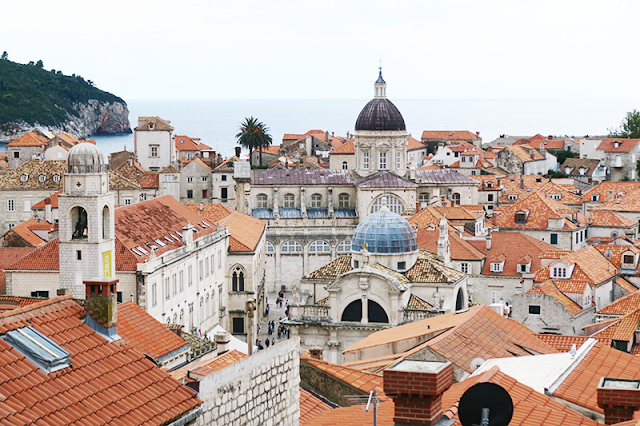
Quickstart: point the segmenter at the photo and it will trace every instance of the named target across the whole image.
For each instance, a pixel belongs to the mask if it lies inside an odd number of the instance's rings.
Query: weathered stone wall
[[[263,425],[267,426],[282,425],[298,425],[300,416],[299,403],[300,363],[298,338],[293,338],[263,350],[247,358],[208,376],[200,381],[199,396],[204,402],[203,408],[204,414],[197,419],[197,425],[225,426],[230,425]]]
[[[533,294],[520,294],[513,297],[512,301],[512,317],[533,331],[539,333],[553,333],[565,335],[583,335],[582,326],[594,323],[595,307],[590,308],[574,316],[566,309],[562,303],[557,301],[553,296]],[[540,314],[531,314],[529,310],[530,306],[540,306]]]
[[[353,405],[352,400],[345,397],[349,395],[367,395],[367,393],[341,380],[336,377],[321,370],[310,364],[306,360],[302,360],[300,364],[300,373],[301,385],[304,389],[313,391],[342,407]]]

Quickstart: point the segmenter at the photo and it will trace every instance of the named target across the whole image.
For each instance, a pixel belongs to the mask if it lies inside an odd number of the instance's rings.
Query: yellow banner
[[[112,276],[112,256],[111,249],[107,251],[103,252],[103,276],[106,278],[111,278]]]

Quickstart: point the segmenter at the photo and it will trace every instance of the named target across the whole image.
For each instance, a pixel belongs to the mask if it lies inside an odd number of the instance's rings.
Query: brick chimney
[[[214,340],[217,346],[217,354],[220,355],[229,351],[230,347],[230,334],[224,331],[220,331],[215,333]]]
[[[605,418],[604,423],[608,425],[632,420],[636,411],[640,408],[640,380],[609,378],[601,378],[597,388],[597,404],[604,410]]]
[[[408,426],[413,425],[433,425],[439,421],[443,414],[441,403],[442,395],[452,384],[452,362],[438,362],[403,360],[396,363],[384,371],[383,380],[384,392],[394,398],[394,421],[396,425]]]
[[[323,359],[323,347],[318,346],[314,346],[310,348],[309,347],[310,356],[311,358],[321,360]]]
[[[84,307],[86,312],[85,324],[92,328],[95,331],[106,337],[114,339],[118,338],[116,329],[117,321],[117,287],[118,279],[108,278],[99,279],[84,281],[86,291]]]

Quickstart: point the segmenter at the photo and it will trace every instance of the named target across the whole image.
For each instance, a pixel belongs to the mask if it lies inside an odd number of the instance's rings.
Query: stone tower
[[[59,259],[60,287],[63,293],[71,293],[74,298],[85,298],[86,288],[82,281],[113,281],[115,277],[115,257],[114,194],[109,191],[109,179],[103,154],[94,144],[84,142],[75,146],[69,151],[68,162],[68,171],[64,179],[64,193],[59,195]]]
[[[406,159],[407,155],[407,134],[404,120],[399,110],[386,96],[386,83],[382,77],[381,68],[378,79],[374,84],[374,97],[361,111],[356,121],[354,134],[355,138],[354,144],[356,157],[356,171],[359,175],[365,177],[383,171],[389,171],[404,177],[407,173]]]

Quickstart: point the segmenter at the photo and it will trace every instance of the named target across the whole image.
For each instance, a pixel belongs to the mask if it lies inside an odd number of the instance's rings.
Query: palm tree
[[[240,145],[244,148],[248,149],[250,154],[249,158],[251,163],[251,154],[256,149],[260,149],[260,166],[262,166],[262,148],[272,144],[272,137],[268,134],[269,128],[263,123],[256,118],[250,117],[244,120],[239,128],[240,132],[236,136]]]

